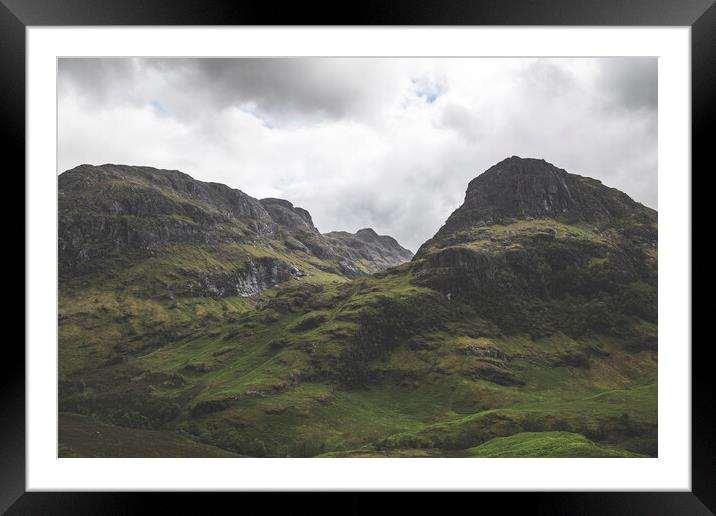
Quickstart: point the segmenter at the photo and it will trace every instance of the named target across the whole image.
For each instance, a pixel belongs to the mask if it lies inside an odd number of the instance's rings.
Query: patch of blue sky
[[[445,80],[441,78],[424,76],[417,78],[411,79],[411,93],[416,97],[423,100],[427,103],[432,104],[441,96],[447,92],[447,85]]]
[[[168,112],[161,103],[161,102],[157,100],[153,100],[149,102],[149,104],[155,111],[162,115],[168,115]]]
[[[260,121],[263,126],[269,129],[273,129],[274,125],[266,118],[264,114],[260,113],[257,104],[254,102],[247,102],[239,105],[239,109],[243,112],[248,114]]]

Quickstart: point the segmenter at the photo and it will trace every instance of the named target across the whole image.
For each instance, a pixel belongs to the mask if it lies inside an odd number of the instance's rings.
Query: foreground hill
[[[304,211],[275,200],[258,201],[268,217],[257,211],[243,223],[255,242],[277,239],[269,218],[309,251],[286,244],[280,258],[305,269],[306,275],[281,282],[250,297],[226,296],[212,291],[202,297],[177,297],[171,286],[187,280],[184,254],[172,256],[185,269],[170,269],[177,277],[165,277],[163,261],[148,268],[154,254],[126,270],[102,263],[60,285],[60,409],[85,414],[114,426],[171,432],[243,456],[652,456],[657,452],[656,213],[592,179],[569,174],[543,161],[510,157],[470,182],[464,203],[408,263],[346,281],[337,250],[324,259],[310,249],[314,236],[295,237],[295,227],[313,227]],[[182,242],[194,268],[211,268],[223,256],[202,247],[211,234],[198,244]],[[356,235],[328,234],[329,250],[357,239],[394,247],[363,230]],[[108,252],[118,261],[133,252],[125,243]],[[306,269],[309,254],[336,269]],[[154,245],[152,241],[137,248],[143,253]]]

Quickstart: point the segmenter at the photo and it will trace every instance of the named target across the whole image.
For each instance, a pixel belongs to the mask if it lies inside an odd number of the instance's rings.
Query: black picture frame
[[[705,174],[711,145],[708,128],[714,125],[716,70],[716,7],[713,0],[552,0],[548,3],[529,0],[453,1],[420,0],[366,1],[351,8],[341,3],[292,3],[278,8],[270,3],[253,1],[124,0],[0,0],[0,120],[4,164],[11,158],[4,180],[12,175],[19,181],[18,170],[25,170],[25,30],[27,26],[150,25],[564,25],[691,26],[692,114],[692,181],[695,169]],[[475,494],[483,499],[497,502],[503,512],[528,504],[532,514],[712,514],[716,509],[716,419],[710,379],[712,365],[708,358],[709,340],[694,341],[692,348],[692,492]],[[173,504],[179,512],[188,512],[192,506],[185,495],[98,493],[25,493],[25,354],[17,339],[7,339],[4,345],[6,366],[0,378],[2,384],[0,414],[0,510],[12,514],[131,514],[149,509],[148,498],[158,499],[168,512]],[[366,509],[371,502],[351,504]],[[24,191],[24,181],[13,188]]]

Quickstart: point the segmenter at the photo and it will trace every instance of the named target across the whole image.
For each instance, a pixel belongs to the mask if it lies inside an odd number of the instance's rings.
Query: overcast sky
[[[90,59],[60,59],[58,80],[59,124],[58,173],[80,164],[123,163],[181,170],[200,180],[222,182],[256,197],[282,197],[310,211],[321,232],[372,227],[381,234],[389,234],[414,251],[435,233],[452,211],[461,204],[469,180],[509,155],[542,158],[567,171],[597,178],[651,207],[657,208],[657,62],[655,58],[512,59]]]

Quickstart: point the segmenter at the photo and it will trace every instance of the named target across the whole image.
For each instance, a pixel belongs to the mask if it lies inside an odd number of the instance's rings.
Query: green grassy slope
[[[656,353],[649,349],[635,350],[630,338],[589,332],[576,338],[561,332],[537,339],[525,334],[509,334],[478,313],[472,304],[448,299],[440,293],[414,283],[411,264],[382,274],[351,281],[306,282],[302,280],[267,291],[257,299],[187,300],[172,310],[159,301],[153,311],[142,303],[127,320],[161,328],[154,334],[141,327],[135,329],[131,348],[121,348],[127,322],[118,322],[116,334],[97,335],[114,326],[102,322],[116,316],[112,310],[93,312],[95,355],[78,345],[75,359],[69,352],[60,356],[66,367],[61,398],[61,410],[92,414],[114,424],[185,432],[199,441],[244,455],[275,456],[312,456],[329,453],[351,453],[355,456],[468,455],[468,450],[496,437],[534,431],[575,431],[602,445],[622,446],[626,454],[656,454]],[[91,328],[83,328],[62,344],[85,342]],[[60,327],[71,328],[75,319],[70,314]],[[95,359],[100,349],[108,349],[103,361]],[[126,300],[118,305],[127,310]]]
[[[197,457],[214,458],[239,456],[228,451],[196,442],[175,432],[133,429],[105,424],[83,416],[67,414],[61,414],[59,420],[59,458],[86,457]]]
[[[566,432],[526,432],[512,435],[508,437],[496,438],[474,448],[467,450],[470,457],[497,458],[505,457],[516,458],[543,457],[547,458],[618,457],[642,457],[642,455],[628,452],[622,449],[597,444],[587,439],[583,435]]]
[[[320,257],[277,241],[164,242],[157,252],[110,251],[92,258],[83,273],[61,276],[59,313],[60,411],[60,451],[69,455],[133,453],[171,456],[173,441],[179,450],[190,441],[241,456],[301,457],[568,456],[656,456],[658,448],[657,414],[656,221],[651,211],[634,216],[627,214],[597,222],[544,217],[512,218],[472,226],[461,219],[458,228],[428,242],[413,261],[373,274],[350,279]],[[266,256],[305,272],[247,297],[187,290],[186,282],[224,273]],[[119,449],[90,438],[90,422],[118,435]],[[151,432],[150,449],[131,447],[134,432]]]

